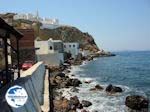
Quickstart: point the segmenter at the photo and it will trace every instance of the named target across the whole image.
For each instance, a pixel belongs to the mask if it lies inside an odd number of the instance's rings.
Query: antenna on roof
[[[39,20],[39,13],[37,9],[36,14],[36,18],[38,22]]]
[[[39,15],[38,8],[36,13],[37,25],[37,35],[40,39],[40,24],[39,19]]]

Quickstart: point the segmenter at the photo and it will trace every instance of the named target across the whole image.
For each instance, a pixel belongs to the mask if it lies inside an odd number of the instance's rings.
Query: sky
[[[105,50],[109,51],[113,51],[136,50],[150,50],[150,0],[0,0],[0,13],[8,12],[23,13],[32,13],[34,14],[38,10],[40,16],[43,17],[55,18],[59,19],[61,25],[62,24],[69,25],[77,27],[79,29],[84,32],[88,32],[94,37],[95,41],[99,47]]]

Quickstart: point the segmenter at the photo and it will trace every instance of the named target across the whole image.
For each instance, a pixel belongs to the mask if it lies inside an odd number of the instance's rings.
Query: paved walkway
[[[44,84],[44,103],[41,107],[41,108],[43,111],[44,112],[48,112],[49,110],[49,86],[48,75],[48,71],[46,69],[46,72]]]

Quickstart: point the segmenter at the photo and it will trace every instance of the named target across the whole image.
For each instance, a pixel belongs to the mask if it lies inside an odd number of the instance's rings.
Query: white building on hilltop
[[[37,50],[36,49],[37,60],[40,61],[44,61],[46,64],[51,65],[58,66],[64,62],[64,57],[63,42],[60,40],[56,40],[48,39],[50,40],[42,41],[35,40],[35,47]]]
[[[33,21],[38,21],[45,25],[59,25],[59,20],[58,19],[44,18],[40,18],[38,13],[38,11],[36,15],[35,13],[35,15],[31,13],[21,14],[16,14],[14,17],[15,20],[22,19]]]
[[[73,42],[71,43],[67,42],[69,43],[64,43],[64,52],[71,53],[72,57],[72,58],[76,58],[79,53],[79,43]]]

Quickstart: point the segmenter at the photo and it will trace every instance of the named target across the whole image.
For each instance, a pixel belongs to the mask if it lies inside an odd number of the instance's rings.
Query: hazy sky
[[[95,39],[95,40],[99,47],[103,48],[106,50],[150,50],[150,0],[0,0],[0,12],[11,12],[28,13],[26,12],[36,13],[37,9],[38,9],[40,16],[44,17],[57,18],[60,20],[60,23],[65,24],[76,26],[76,27],[85,32],[89,32]]]

